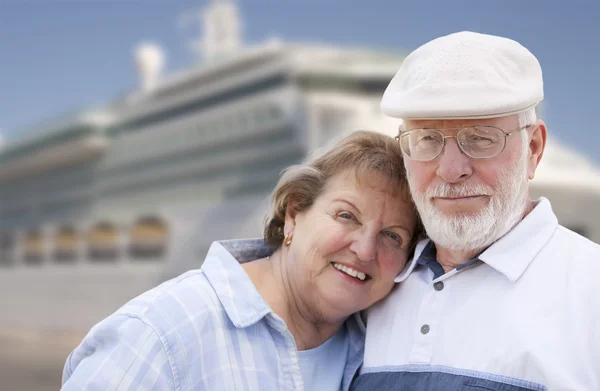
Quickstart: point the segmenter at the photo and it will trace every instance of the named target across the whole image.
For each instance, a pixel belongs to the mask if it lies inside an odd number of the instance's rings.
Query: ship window
[[[168,239],[168,226],[163,220],[155,217],[140,219],[133,227],[130,232],[130,244],[129,251],[132,259],[155,259],[163,257],[165,255]]]
[[[54,239],[54,252],[53,256],[56,261],[61,262],[74,262],[77,257],[77,252],[80,238],[76,230],[70,226],[66,226],[59,229]]]
[[[15,242],[14,235],[9,232],[2,232],[0,235],[0,267],[4,267],[12,265],[14,261],[13,251]]]
[[[44,239],[42,233],[38,230],[33,230],[26,233],[23,239],[23,259],[25,263],[33,265],[41,264],[43,262],[44,252]]]
[[[383,94],[389,83],[389,79],[378,79],[376,80],[363,80],[358,83],[358,88],[361,94],[375,94],[379,95]]]
[[[89,232],[87,237],[88,255],[92,261],[116,261],[118,256],[118,236],[119,238],[117,227],[113,224],[107,222],[103,222],[94,226]]]

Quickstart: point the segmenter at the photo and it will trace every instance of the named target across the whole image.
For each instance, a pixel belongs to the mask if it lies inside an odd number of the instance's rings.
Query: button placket
[[[447,299],[448,293],[448,286],[447,282],[437,281],[428,284],[419,309],[419,313],[415,325],[414,344],[410,356],[410,362],[417,364],[426,364],[430,363],[433,356],[434,344],[436,332],[438,328],[442,327],[441,320]]]

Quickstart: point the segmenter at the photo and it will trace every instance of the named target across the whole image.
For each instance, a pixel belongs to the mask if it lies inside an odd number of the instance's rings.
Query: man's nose
[[[446,138],[444,149],[438,159],[438,166],[436,174],[447,183],[456,183],[466,179],[472,175],[473,171],[470,157],[463,153],[458,144],[457,139],[453,137],[451,138]]]

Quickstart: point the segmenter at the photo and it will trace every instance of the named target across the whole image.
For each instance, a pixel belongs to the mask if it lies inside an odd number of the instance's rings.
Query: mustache
[[[446,183],[429,189],[427,192],[427,196],[431,198],[437,197],[452,198],[477,196],[490,196],[494,194],[494,189],[484,185],[480,185],[450,184]]]

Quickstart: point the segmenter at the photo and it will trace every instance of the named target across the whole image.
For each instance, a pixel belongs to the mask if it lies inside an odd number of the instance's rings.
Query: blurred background
[[[534,197],[549,197],[562,224],[600,243],[600,135],[595,123],[600,101],[598,2],[490,1],[412,2],[325,0],[29,0],[0,0],[0,349],[0,390],[57,390],[65,359],[89,328],[136,295],[188,269],[199,267],[212,240],[260,236],[270,193],[282,169],[307,157],[311,152],[356,129],[374,129],[394,136],[399,123],[380,114],[379,99],[407,53],[437,36],[467,29],[516,39],[538,56],[544,72],[546,98],[538,111],[550,129],[547,150],[531,188]]]

